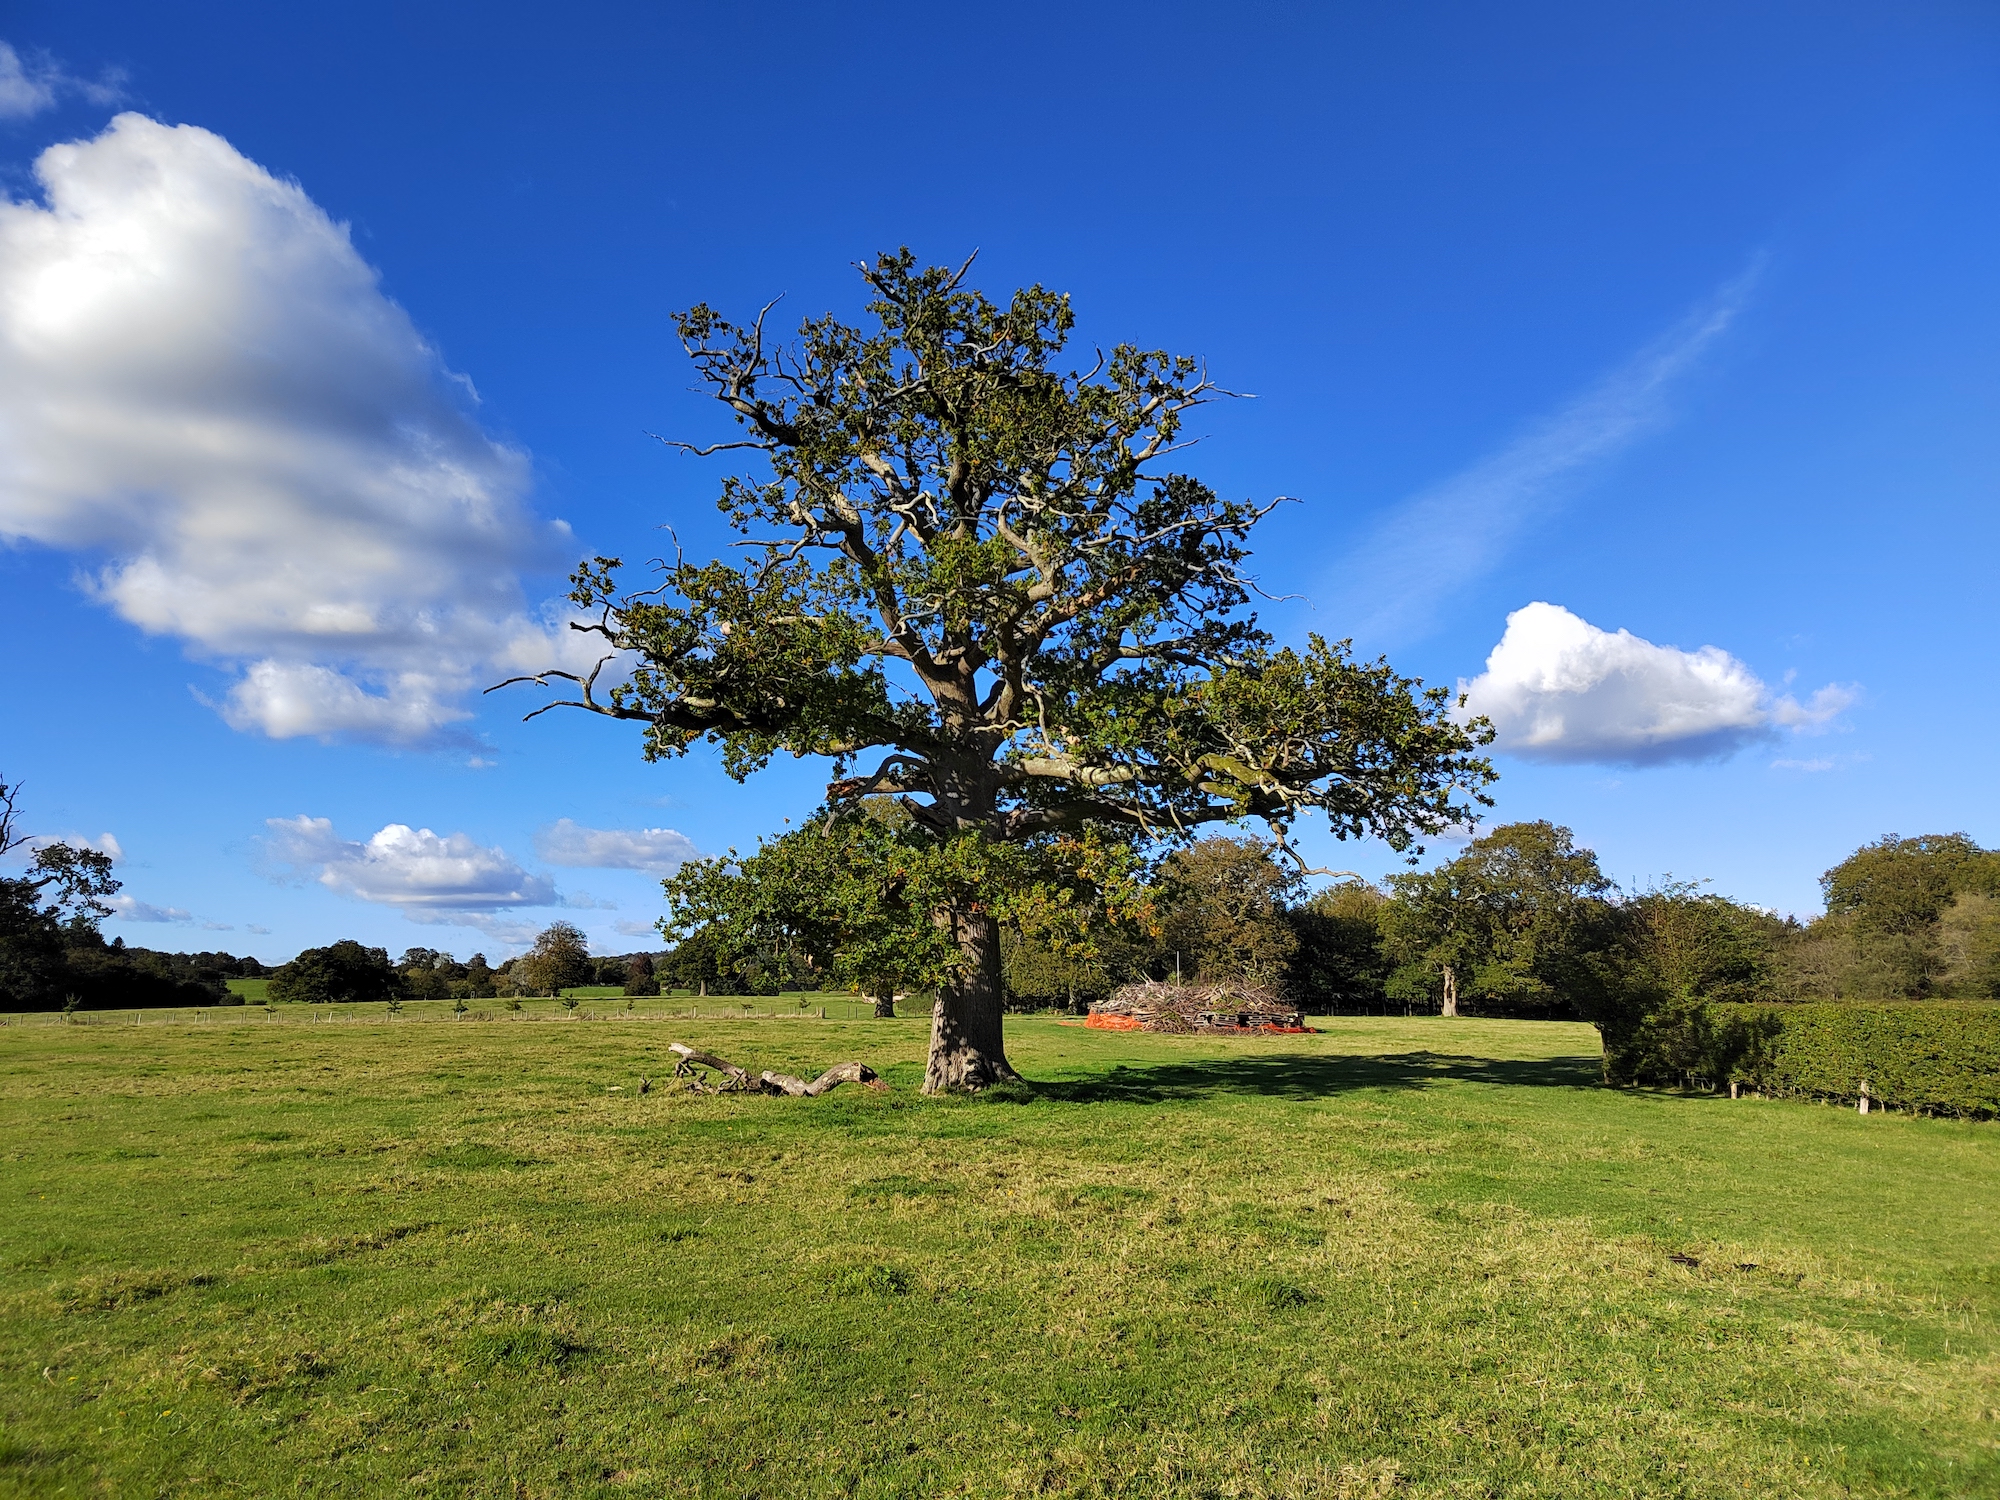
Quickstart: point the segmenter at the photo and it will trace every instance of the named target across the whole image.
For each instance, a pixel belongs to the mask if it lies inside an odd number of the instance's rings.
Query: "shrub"
[[[1733,1055],[1720,1058],[1714,1076],[1736,1079],[1763,1093],[1853,1102],[1866,1078],[1873,1099],[1887,1106],[1928,1114],[1991,1118],[2000,1115],[2000,1005],[1965,1002],[1911,1002],[1717,1006],[1717,1031]]]

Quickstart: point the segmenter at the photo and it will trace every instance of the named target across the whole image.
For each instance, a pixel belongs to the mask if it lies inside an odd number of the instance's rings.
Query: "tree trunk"
[[[950,923],[966,966],[940,987],[933,1011],[933,1029],[923,1091],[928,1094],[979,1090],[1019,1077],[1006,1060],[1002,1032],[1003,995],[998,922],[985,912],[940,914],[939,921]]]
[[[874,997],[874,1010],[873,1015],[875,1019],[896,1019],[896,1014],[893,993],[885,989]]]
[[[1455,969],[1451,966],[1447,965],[1442,967],[1443,993],[1441,1015],[1448,1017],[1457,1017],[1458,1008]]]

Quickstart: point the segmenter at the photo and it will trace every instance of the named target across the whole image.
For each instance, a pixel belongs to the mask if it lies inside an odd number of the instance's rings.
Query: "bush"
[[[1716,1006],[1715,1034],[1728,1055],[1718,1058],[1713,1076],[1732,1078],[1764,1093],[1853,1103],[1865,1078],[1872,1098],[1887,1106],[1928,1114],[1988,1118],[2000,1116],[2000,1005],[1967,1002],[1908,1002]]]

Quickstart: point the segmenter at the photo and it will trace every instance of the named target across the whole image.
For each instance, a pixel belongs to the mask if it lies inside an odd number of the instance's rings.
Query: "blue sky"
[[[1504,731],[1497,817],[1564,821],[1626,882],[1672,873],[1787,912],[1816,909],[1818,873],[1867,838],[1959,829],[2000,844],[1994,773],[2000,378],[2000,22],[1989,5],[638,7],[16,4],[0,12],[0,219],[0,762],[40,833],[116,840],[129,903],[109,929],[147,946],[227,948],[272,960],[338,936],[499,954],[559,914],[621,952],[658,916],[657,869],[687,851],[745,846],[818,800],[817,768],[787,764],[738,787],[706,755],[649,767],[620,726],[547,715],[475,690],[550,646],[544,606],[584,550],[649,556],[669,522],[692,551],[719,546],[715,465],[673,455],[644,434],[718,434],[667,323],[677,306],[858,311],[853,260],[905,242],[937,261],[980,250],[978,280],[997,292],[1034,279],[1072,292],[1087,342],[1127,340],[1200,354],[1247,401],[1209,409],[1192,468],[1226,492],[1300,497],[1265,525],[1257,562],[1278,633],[1346,635],[1428,680],[1466,683]],[[1384,849],[1318,847],[1324,861],[1378,875],[1398,866]]]

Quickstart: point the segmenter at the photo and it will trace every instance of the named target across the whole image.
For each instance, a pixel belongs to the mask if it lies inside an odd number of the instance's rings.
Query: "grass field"
[[[920,1097],[923,1022],[666,1019],[667,1001],[563,1021],[548,1001],[479,1024],[428,1006],[339,1023],[241,1008],[173,1022],[1,1026],[0,1493],[35,1495],[917,1496],[1975,1496],[2000,1494],[2000,1127],[1595,1088],[1595,1034],[1582,1027],[1466,1020],[1334,1020],[1320,1036],[1244,1040],[1103,1034],[1041,1018],[1009,1021],[1011,1053],[1038,1087],[971,1101]],[[807,1072],[857,1056],[894,1085],[806,1100],[682,1094],[667,1079],[672,1039],[695,1041],[752,1066]]]

